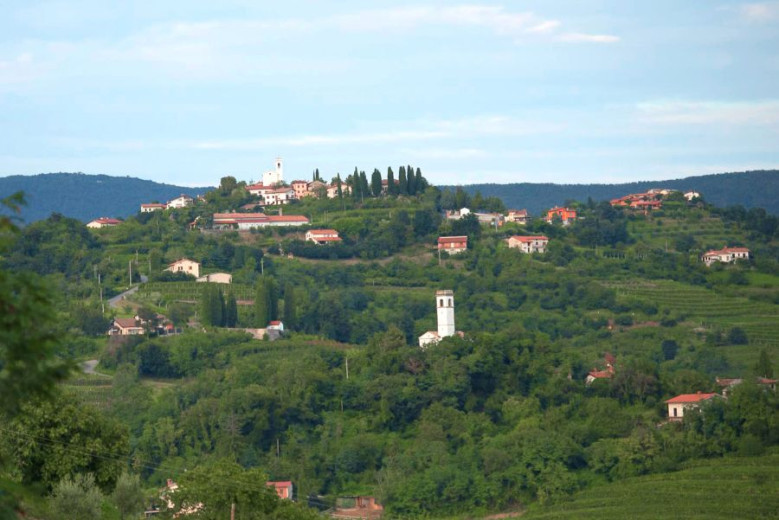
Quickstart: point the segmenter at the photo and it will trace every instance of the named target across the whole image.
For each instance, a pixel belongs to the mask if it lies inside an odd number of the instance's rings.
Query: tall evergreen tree
[[[357,167],[355,167],[354,172],[351,178],[351,187],[350,185],[352,197],[356,200],[360,200],[363,196],[360,180],[360,175]]]
[[[359,180],[360,189],[361,195],[361,201],[364,200],[365,195],[370,196],[370,189],[367,177],[364,171],[360,171]]]
[[[266,292],[267,298],[268,321],[277,320],[279,319],[278,301],[278,289],[275,280],[271,277],[265,277],[265,283],[267,288]]]
[[[382,194],[382,179],[381,174],[379,170],[375,168],[373,171],[371,179],[371,191],[374,197],[380,197]]]
[[[297,326],[297,314],[294,288],[291,283],[286,283],[284,290],[284,308],[283,319],[285,324],[285,328],[290,329],[295,329]]]
[[[337,198],[342,199],[343,197],[342,182],[340,177],[340,173],[338,173],[336,178],[337,192]]]
[[[268,313],[268,292],[264,277],[257,283],[253,308],[254,318],[254,326],[258,328],[266,327],[269,320]]]
[[[422,172],[418,166],[416,169],[416,180],[415,185],[418,193],[424,192],[428,186],[426,179],[422,176]]]
[[[200,318],[203,325],[218,327],[222,326],[223,316],[223,301],[221,301],[221,293],[218,287],[213,284],[207,283],[204,288],[201,294],[200,311],[201,315]]]
[[[401,195],[407,195],[407,185],[406,170],[404,166],[401,166],[399,170],[399,176],[398,193]]]
[[[237,303],[236,298],[232,292],[227,295],[225,307],[224,326],[230,328],[236,327],[238,318]]]
[[[397,195],[397,188],[395,184],[395,180],[394,173],[391,167],[388,167],[387,175],[388,187],[388,195]]]
[[[413,169],[409,165],[407,168],[407,190],[409,195],[414,195],[417,193],[416,186],[416,180]]]

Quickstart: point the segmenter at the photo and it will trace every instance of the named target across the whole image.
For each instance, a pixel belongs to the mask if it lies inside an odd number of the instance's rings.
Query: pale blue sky
[[[224,174],[255,181],[279,155],[285,159],[285,179],[308,178],[317,166],[324,176],[403,164],[419,166],[430,181],[440,184],[528,182],[588,183],[677,178],[690,175],[779,167],[779,2],[574,0],[479,3],[434,2],[214,1],[0,0],[0,175],[66,171],[133,176],[176,184],[213,186]]]

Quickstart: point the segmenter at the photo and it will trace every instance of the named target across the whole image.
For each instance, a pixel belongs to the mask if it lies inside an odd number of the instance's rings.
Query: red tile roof
[[[308,231],[313,235],[321,234],[326,235],[337,235],[338,233],[336,230],[332,229],[312,229]]]
[[[441,244],[456,243],[463,242],[463,241],[467,242],[467,236],[451,236],[447,237],[439,237],[438,239],[438,243]]]
[[[545,236],[521,236],[515,235],[510,238],[521,242],[530,242],[538,240],[542,240],[546,241],[550,240]]]
[[[117,225],[122,223],[122,221],[118,219],[105,217],[101,217],[91,221],[94,222],[99,223],[105,225]]]
[[[671,404],[680,403],[695,403],[707,400],[719,395],[715,393],[701,393],[699,392],[694,394],[682,394],[675,397],[664,402]]]
[[[139,327],[134,318],[115,318],[114,323],[119,327],[126,329],[128,328]]]

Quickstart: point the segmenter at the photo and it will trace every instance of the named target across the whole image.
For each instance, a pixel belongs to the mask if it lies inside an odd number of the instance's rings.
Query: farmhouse
[[[265,486],[274,488],[275,491],[279,498],[283,500],[292,500],[294,491],[293,485],[291,481],[268,481]]]
[[[305,216],[299,215],[267,215],[263,213],[215,213],[213,216],[213,229],[230,229],[247,230],[268,227],[277,227],[298,226],[308,224],[309,220]]]
[[[490,226],[502,226],[504,222],[504,216],[499,213],[494,213],[476,212],[474,213],[478,220],[482,224],[486,224]]]
[[[458,254],[467,250],[467,246],[468,236],[451,236],[447,237],[438,237],[438,251],[444,251],[450,254]]]
[[[195,277],[197,279],[200,275],[200,265],[198,262],[184,258],[182,258],[170,264],[165,270],[177,273],[181,272]]]
[[[117,335],[122,336],[131,335],[137,335],[144,334],[145,330],[135,318],[115,318],[107,334],[112,336]]]
[[[320,245],[324,244],[341,242],[341,239],[337,231],[333,229],[314,229],[306,232],[305,239],[307,241],[313,242]]]
[[[716,384],[722,388],[722,396],[727,397],[734,387],[744,382],[742,378],[722,378],[716,377]],[[779,380],[762,377],[755,377],[755,383],[769,390],[775,391],[777,383]]]
[[[166,207],[170,209],[182,208],[190,206],[194,204],[194,199],[186,194],[183,194],[178,197],[167,202]]]
[[[152,212],[166,209],[167,205],[160,203],[144,203],[146,204],[141,204],[140,209],[140,213],[148,213]]]
[[[524,225],[528,223],[530,217],[526,209],[520,210],[509,210],[507,215],[505,219],[507,222],[511,222]]]
[[[513,236],[506,240],[509,248],[515,248],[524,253],[544,253],[549,240],[547,236]]]
[[[720,250],[712,250],[708,251],[702,255],[702,259],[706,266],[710,266],[715,262],[732,263],[738,260],[748,260],[751,253],[748,248],[740,247],[727,248],[727,247]]]
[[[709,402],[715,398],[721,398],[720,394],[712,393],[704,393],[698,392],[694,394],[682,394],[665,401],[668,406],[668,416],[670,421],[682,421],[685,410],[692,409],[700,407],[704,403]]]
[[[568,208],[560,207],[555,207],[547,211],[546,219],[547,222],[552,223],[555,216],[559,217],[564,225],[569,225],[571,221],[576,220],[577,216],[576,210]]]
[[[100,218],[93,220],[85,226],[92,229],[98,229],[106,227],[111,227],[116,226],[122,223],[122,221],[117,219],[105,217],[100,217]]]

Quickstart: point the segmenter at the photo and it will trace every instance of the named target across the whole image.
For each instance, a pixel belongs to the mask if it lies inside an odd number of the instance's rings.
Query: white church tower
[[[451,336],[455,334],[455,315],[452,290],[440,290],[436,292],[437,310],[437,316],[438,334],[440,338]]]
[[[419,347],[424,348],[429,345],[438,343],[443,338],[457,334],[461,336],[464,334],[455,330],[455,310],[452,290],[438,290],[436,294],[437,322],[437,331],[428,331],[419,337]]]
[[[275,170],[271,170],[264,173],[262,182],[263,186],[274,186],[279,183],[283,182],[283,165],[281,157],[277,157],[275,161]]]

